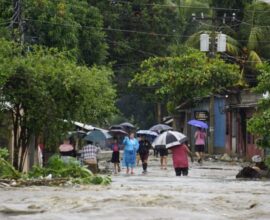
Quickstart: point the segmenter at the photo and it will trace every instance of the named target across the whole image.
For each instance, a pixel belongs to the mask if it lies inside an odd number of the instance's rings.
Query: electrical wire
[[[225,56],[233,59],[237,61],[241,61],[247,63],[260,63],[266,61],[266,62],[270,62],[270,59],[264,59],[261,61],[250,61],[235,57],[230,55],[226,53],[222,54],[225,55]]]
[[[215,7],[204,7],[188,5],[178,5],[174,3],[172,4],[167,4],[149,3],[136,3],[128,1],[118,0],[107,0],[107,2],[111,5],[118,4],[116,3],[127,4],[135,5],[148,6],[157,6],[167,8],[165,7],[174,8],[181,8],[198,9],[202,9],[215,10],[234,11],[238,11],[242,12],[242,11],[261,12],[266,12],[266,10],[259,10],[245,9],[233,8]],[[74,3],[70,3],[68,0],[49,0],[57,3],[59,3],[64,2],[64,3],[75,7],[76,6]],[[86,2],[81,2],[84,3],[88,3]],[[75,2],[78,3],[78,1]]]
[[[136,49],[126,44],[125,45],[121,45],[119,46],[123,46],[127,48],[138,52],[146,55],[157,56],[158,56],[158,55],[151,52],[146,51],[138,49]],[[112,43],[113,44],[117,44],[117,42],[116,41],[112,41],[108,39],[107,40],[107,41]]]
[[[83,25],[77,25],[65,23],[60,23],[44,21],[34,19],[26,18],[23,20],[30,21],[35,21],[40,23],[44,23],[61,26],[72,27],[82,28],[89,29],[96,29],[108,31],[114,31],[130,33],[134,33],[138,34],[147,35],[155,37],[155,36],[172,37],[179,37],[179,35],[173,34],[166,34],[151,32],[140,31],[128,29],[122,29],[107,27],[109,28],[102,27],[98,27]]]
[[[158,33],[152,32],[140,31],[128,29],[111,28],[99,27],[90,26],[84,25],[79,25],[64,23],[58,23],[54,22],[37,20],[35,19],[25,18],[26,21],[31,21],[40,23],[49,24],[60,26],[69,27],[75,27],[83,29],[93,29],[106,31],[113,32],[117,32],[132,33],[137,34],[146,35],[154,37],[160,36],[161,37],[167,37],[184,38],[188,38],[191,36],[189,35],[171,34]],[[252,42],[245,39],[237,39],[237,41],[244,42]],[[258,41],[264,43],[269,43],[270,41]]]

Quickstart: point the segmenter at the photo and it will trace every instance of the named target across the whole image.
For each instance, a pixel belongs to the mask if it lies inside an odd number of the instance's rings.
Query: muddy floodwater
[[[113,181],[110,186],[80,186],[46,187],[8,188],[0,188],[0,219],[21,220],[63,220],[70,219],[74,220],[103,219],[117,220],[132,219],[140,219],[144,220],[157,219],[161,220],[182,219],[198,219],[202,220],[207,219],[213,220],[234,219],[238,220],[241,219],[270,219],[270,181],[252,181],[236,180],[235,176],[241,168],[240,164],[208,161],[201,166],[196,163],[191,164],[188,177],[176,177],[172,168],[170,160],[168,170],[160,170],[158,159],[151,157],[149,164],[149,172],[146,176],[141,174],[141,167],[135,168],[135,175],[131,176],[126,176],[123,169],[120,175],[112,176]]]

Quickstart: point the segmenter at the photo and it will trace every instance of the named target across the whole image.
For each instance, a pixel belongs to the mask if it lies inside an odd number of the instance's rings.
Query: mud
[[[241,168],[241,164],[220,162],[206,162],[201,166],[196,163],[191,164],[188,177],[176,177],[170,161],[168,170],[160,170],[159,165],[159,161],[155,158],[151,158],[149,165],[149,171],[147,175],[141,175],[142,167],[136,167],[134,176],[128,176],[124,174],[124,170],[118,175],[113,177],[113,183],[109,186],[87,186],[47,187],[5,188],[0,188],[0,219],[28,220],[75,219],[115,219],[119,220],[134,219],[156,219],[160,220],[183,219],[207,219],[212,220],[235,219],[270,219],[270,196],[270,182],[259,180],[236,180],[235,176]]]

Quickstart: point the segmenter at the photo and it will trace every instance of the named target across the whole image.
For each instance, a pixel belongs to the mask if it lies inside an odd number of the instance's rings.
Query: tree
[[[263,59],[269,59],[270,55],[268,49],[270,40],[269,35],[269,29],[268,27],[270,15],[270,8],[269,4],[261,2],[245,1],[212,1],[212,6],[219,8],[229,8],[227,9],[219,9],[215,10],[215,23],[210,22],[209,27],[202,25],[201,30],[191,35],[187,41],[187,45],[198,48],[199,44],[199,37],[201,33],[206,32],[210,33],[213,31],[221,31],[227,35],[227,41],[226,52],[222,57],[229,62],[238,64],[240,67],[242,76],[245,81],[240,82],[240,86],[245,86],[247,82],[250,87],[256,85],[256,80],[257,72],[256,68],[258,64],[261,64]],[[235,20],[232,22],[232,13],[235,12]],[[225,12],[227,17],[224,25],[223,21]],[[233,11],[229,9],[240,9]]]
[[[109,55],[108,59],[113,63],[113,69],[115,73],[115,79],[119,96],[118,107],[129,120],[133,117],[140,123],[141,127],[146,127],[155,122],[152,115],[149,120],[145,120],[145,111],[153,113],[154,104],[152,101],[146,102],[142,99],[142,95],[140,89],[136,90],[128,87],[128,83],[139,69],[140,63],[144,60],[156,56],[164,56],[169,53],[167,49],[170,44],[180,42],[183,24],[183,20],[179,16],[179,12],[176,4],[171,1],[161,0],[155,1],[151,0],[121,1],[102,1],[90,0],[89,2],[96,7],[98,7],[102,13],[104,20],[104,26],[107,31],[107,42],[109,46]]]
[[[63,121],[64,119],[70,122],[74,120],[95,123],[100,125],[105,124],[115,111],[114,102],[116,96],[115,91],[111,83],[112,76],[112,71],[105,67],[100,67],[94,66],[90,69],[85,66],[79,66],[73,61],[68,58],[64,52],[59,52],[55,49],[48,49],[41,47],[32,47],[30,51],[25,51],[23,47],[13,42],[1,40],[0,55],[0,82],[1,102],[3,107],[9,111],[13,122],[14,142],[14,165],[22,169],[25,154],[32,136],[46,135],[47,141],[55,144],[58,137],[67,129],[69,124]],[[20,148],[21,152],[20,164],[18,164],[18,157]]]
[[[269,96],[261,99],[258,104],[258,108],[256,112],[248,122],[248,130],[252,133],[256,135],[257,137],[261,138],[259,142],[257,144],[262,147],[265,148],[270,148],[270,137],[269,133],[270,127],[270,100]],[[270,65],[266,63],[265,63],[259,67],[258,85],[254,88],[254,91],[259,94],[268,93],[269,93],[270,89]]]
[[[22,2],[21,16],[23,27],[24,43],[29,44],[37,44],[57,48],[60,50],[70,50],[72,53],[80,63],[90,66],[94,64],[104,64],[107,56],[107,45],[105,41],[105,34],[103,30],[103,18],[98,8],[92,6],[85,0],[78,1],[72,0],[61,1],[33,0],[26,0]],[[1,35],[11,40],[11,32],[20,32],[16,29],[16,25],[13,27],[9,25],[13,22],[14,17],[18,16],[18,11],[14,11],[12,1],[3,0],[0,4],[0,13],[0,21],[5,21],[6,23],[2,29]]]
[[[233,85],[240,78],[239,69],[236,65],[227,64],[221,59],[217,58],[209,60],[206,55],[194,49],[188,49],[182,56],[168,57],[162,57],[150,58],[142,63],[140,72],[135,77],[132,82],[132,84],[146,86],[151,88],[153,96],[161,100],[166,100],[170,111],[174,111],[175,106],[186,101],[194,101],[195,98],[203,97],[208,95],[222,92]]]

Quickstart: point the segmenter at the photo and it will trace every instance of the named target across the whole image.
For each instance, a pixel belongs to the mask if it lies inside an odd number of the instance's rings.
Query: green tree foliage
[[[192,101],[196,98],[200,98],[213,93],[219,93],[232,86],[239,80],[240,77],[237,65],[227,64],[221,59],[217,58],[209,60],[205,54],[193,49],[187,49],[186,53],[183,56],[150,58],[142,63],[140,72],[134,78],[132,83],[145,86],[152,88],[153,96],[161,100],[166,100],[170,107],[169,111],[174,109],[175,105],[188,101]]]
[[[210,33],[215,32],[222,32],[227,34],[227,40],[226,53],[224,53],[222,57],[229,62],[238,64],[241,69],[241,73],[245,81],[240,82],[240,86],[245,86],[247,82],[248,86],[254,86],[256,83],[257,69],[257,65],[261,64],[263,59],[269,59],[269,44],[270,38],[268,25],[270,16],[270,6],[266,3],[258,1],[229,1],[225,0],[219,1],[213,0],[210,5],[214,7],[212,14],[214,20],[204,21],[198,21],[201,25],[200,29],[189,37],[186,44],[198,48],[199,46],[199,35],[204,32]],[[235,13],[235,18],[233,21],[232,13]],[[224,13],[227,16],[224,18]]]
[[[183,27],[183,18],[179,15],[179,11],[176,4],[169,0],[160,0],[112,1],[104,1],[90,0],[89,2],[100,9],[104,19],[104,26],[107,30],[107,42],[109,46],[109,61],[113,62],[113,69],[115,73],[115,83],[116,81],[119,96],[118,105],[120,109],[129,120],[133,117],[144,127],[150,126],[149,124],[154,123],[153,116],[149,116],[149,121],[145,120],[145,110],[154,114],[152,101],[145,102],[142,98],[141,89],[134,90],[128,87],[128,83],[133,77],[138,70],[141,62],[150,57],[168,55],[168,45],[179,42]]]
[[[270,146],[270,137],[269,133],[270,129],[270,99],[268,96],[267,98],[261,99],[258,104],[258,108],[256,113],[253,116],[248,122],[248,130],[259,137],[261,137],[260,142],[259,140],[258,145],[265,148],[269,148]],[[260,75],[258,77],[258,85],[253,90],[259,94],[262,94],[270,91],[270,65],[265,63],[259,67],[259,71]]]
[[[30,49],[33,51],[24,51],[22,47],[13,43],[1,39],[0,56],[1,102],[4,108],[6,108],[10,111],[13,122],[14,136],[14,147],[17,154],[20,147],[25,151],[29,144],[30,136],[33,135],[45,134],[49,140],[62,132],[66,126],[62,119],[75,120],[103,124],[112,114],[115,111],[114,102],[116,95],[111,83],[112,73],[110,69],[103,67],[99,67],[94,66],[90,69],[84,66],[79,66],[68,58],[64,53],[60,53],[55,49],[47,49],[39,47],[34,47]],[[17,160],[14,164],[17,165]]]
[[[98,9],[88,4],[87,0],[82,0],[78,1],[74,0],[57,1],[51,0],[26,0],[22,2],[21,17],[23,25],[24,39],[25,43],[32,44],[38,44],[50,47],[54,47],[63,50],[70,50],[78,60],[81,63],[89,65],[98,64],[104,64],[107,54],[107,45],[105,41],[105,34],[103,30],[103,19]],[[4,13],[0,13],[0,20],[8,21],[8,24],[3,29],[5,32],[12,31],[12,28],[7,28],[8,25],[12,23],[12,19],[18,15],[13,9],[13,2],[5,0],[0,2],[0,10],[2,9]],[[7,34],[0,33],[2,36]]]
[[[96,184],[107,185],[111,183],[111,179],[109,176],[105,176],[93,175],[91,171],[85,167],[81,166],[80,165],[78,161],[74,158],[70,158],[69,162],[68,163],[64,163],[62,159],[57,155],[53,155],[49,160],[46,166],[47,167],[33,167],[33,168],[29,174],[30,179],[31,178],[36,178],[45,177],[51,174],[53,178],[69,178],[72,183],[77,184]]]

